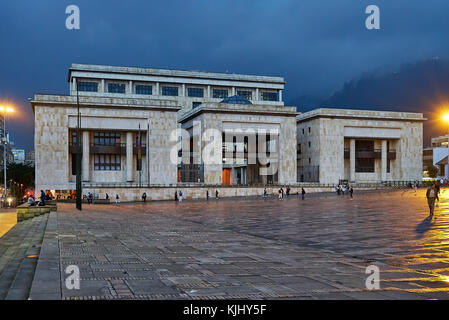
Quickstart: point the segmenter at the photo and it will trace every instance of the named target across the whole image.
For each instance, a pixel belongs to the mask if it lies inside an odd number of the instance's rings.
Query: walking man
[[[147,196],[145,192],[142,194],[142,198],[143,202],[146,202],[146,198]]]
[[[353,194],[354,190],[353,192],[353,187],[351,186],[349,186],[349,189],[350,199],[353,200]]]
[[[302,189],[301,192],[301,199],[304,200],[306,192],[305,192],[304,188],[300,188]]]
[[[116,204],[117,204],[121,201],[118,199],[120,199],[118,194],[116,194]]]
[[[183,198],[183,195],[182,191],[179,191],[179,202],[182,202]]]
[[[219,198],[219,193],[218,189],[216,189],[215,194],[217,201]]]
[[[430,220],[432,219],[434,214],[435,200],[439,200],[438,194],[435,183],[433,183],[430,188],[427,189],[426,196],[430,212],[428,219]]]

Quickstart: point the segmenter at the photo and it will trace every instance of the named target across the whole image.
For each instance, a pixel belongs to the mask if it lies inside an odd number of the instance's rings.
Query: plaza
[[[294,194],[282,201],[272,198],[253,197],[222,200],[173,202],[165,201],[111,205],[92,204],[79,213],[72,204],[59,204],[57,212],[19,223],[0,240],[1,259],[0,266],[0,297],[8,297],[7,281],[9,272],[6,252],[10,252],[9,258],[13,260],[14,243],[25,227],[33,229],[34,239],[29,240],[29,250],[35,250],[33,258],[24,259],[23,264],[33,260],[36,267],[26,290],[9,291],[9,297],[37,299],[254,299],[449,299],[449,244],[447,238],[449,223],[449,189],[442,189],[440,205],[436,212],[437,219],[431,223],[424,221],[428,214],[424,188],[416,193],[409,189],[356,192],[354,200],[331,193],[306,194],[305,201]],[[76,265],[80,271],[80,290],[70,290],[65,285],[66,267]],[[380,290],[368,290],[365,284],[367,277],[366,268],[373,265],[380,269]]]

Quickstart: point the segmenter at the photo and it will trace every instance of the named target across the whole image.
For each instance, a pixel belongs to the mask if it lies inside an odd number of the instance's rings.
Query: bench
[[[52,211],[56,211],[57,209],[56,204],[52,204],[43,206],[31,206],[27,204],[29,203],[25,203],[17,207],[17,222],[18,222],[41,215],[46,213],[50,213]]]

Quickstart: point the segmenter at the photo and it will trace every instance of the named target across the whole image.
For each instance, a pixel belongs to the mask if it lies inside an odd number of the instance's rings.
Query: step
[[[0,240],[0,246],[7,246],[6,252],[6,256],[1,259],[2,266],[0,270],[0,299],[5,299],[8,295],[10,289],[16,279],[17,279],[16,289],[18,289],[20,283],[19,278],[17,275],[26,257],[29,250],[33,245],[37,248],[40,247],[39,237],[39,233],[43,233],[48,216],[48,214],[26,221],[20,222],[3,237]],[[34,272],[33,266],[27,261],[23,266],[23,275],[26,269],[30,272]]]
[[[44,234],[48,219],[48,214],[46,218],[44,216],[39,224],[33,224],[31,231],[31,235],[27,241],[30,245],[24,256],[6,296],[6,300],[24,300],[28,299],[31,286],[33,280],[36,267]]]

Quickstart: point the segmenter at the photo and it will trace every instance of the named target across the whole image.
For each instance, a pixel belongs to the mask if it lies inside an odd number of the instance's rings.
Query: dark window
[[[387,168],[387,173],[390,173],[390,159],[387,158],[387,166],[386,170]],[[390,143],[391,142],[387,141],[387,152],[389,152],[390,148]]]
[[[311,142],[309,140],[308,145],[309,149],[311,146]]]
[[[71,135],[71,141],[74,146],[77,142],[77,132],[72,132]]]
[[[135,90],[136,90],[136,94],[147,95],[152,95],[152,86],[150,85],[136,85]]]
[[[119,145],[120,143],[120,137],[121,137],[120,133],[116,132],[95,132],[94,135],[94,145],[101,146],[112,146]]]
[[[374,151],[374,141],[372,140],[356,140],[356,146],[355,144],[356,149],[356,153],[358,151]]]
[[[237,95],[244,98],[248,100],[252,100],[252,92],[247,90],[237,90]]]
[[[204,95],[204,89],[202,88],[188,88],[188,96],[191,97],[197,97],[202,98]]]
[[[78,89],[79,91],[90,92],[98,92],[98,84],[97,82],[79,81],[78,84]]]
[[[192,106],[193,104],[193,108],[195,108],[199,106],[200,104],[201,106],[201,102],[193,102]]]
[[[162,86],[162,95],[165,96],[178,96],[178,87],[170,86]]]
[[[311,164],[311,158],[308,159],[309,164]]]
[[[121,155],[117,154],[96,154],[94,157],[94,170],[99,171],[120,171],[121,169]]]
[[[311,127],[308,127],[308,131],[310,134],[311,130]]]
[[[72,175],[76,175],[76,154],[73,154],[71,155],[72,161],[71,160],[72,165],[71,172],[72,170]]]
[[[301,154],[302,152],[301,148],[301,144],[298,144],[297,147],[297,154]]]
[[[304,135],[305,133],[305,131],[303,127],[302,132]]]
[[[126,85],[125,84],[113,83],[109,83],[108,86],[108,92],[111,93],[119,93],[124,94],[126,89]]]
[[[278,101],[278,96],[277,92],[268,92],[262,91],[261,96],[262,97],[262,101]]]
[[[375,171],[375,159],[373,158],[356,158],[355,168],[355,172],[362,173],[374,173]]]
[[[224,89],[213,89],[213,98],[222,99],[224,99],[228,97],[228,90]]]

